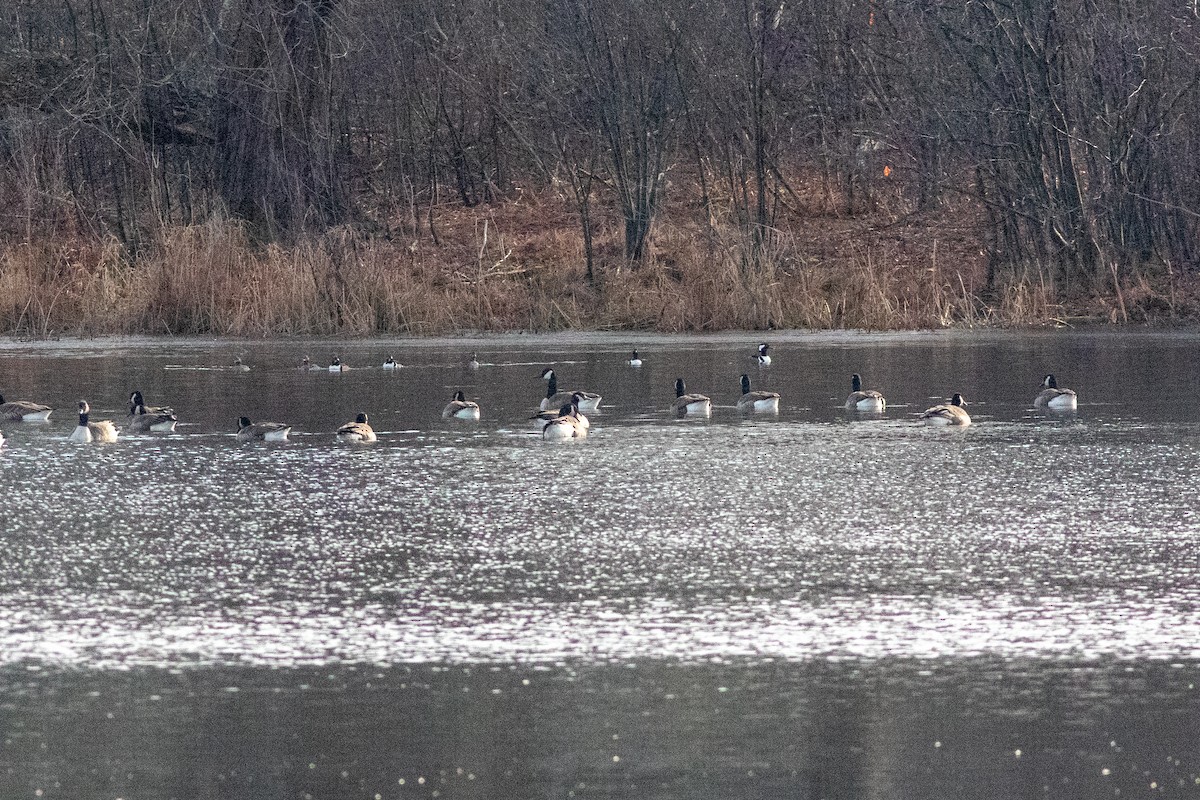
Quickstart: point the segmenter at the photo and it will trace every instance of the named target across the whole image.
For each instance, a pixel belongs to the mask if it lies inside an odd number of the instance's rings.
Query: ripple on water
[[[929,658],[978,654],[1042,658],[1163,658],[1200,656],[1193,635],[1198,613],[1196,449],[1190,439],[1084,425],[994,424],[951,436],[895,421],[825,424],[774,420],[699,424],[613,424],[571,447],[547,447],[535,436],[484,429],[435,431],[360,448],[333,447],[321,436],[282,447],[238,446],[228,436],[188,437],[161,447],[134,441],[100,449],[58,445],[6,453],[5,547],[0,555],[0,662],[31,660],[69,665],[583,660],[750,658]]]

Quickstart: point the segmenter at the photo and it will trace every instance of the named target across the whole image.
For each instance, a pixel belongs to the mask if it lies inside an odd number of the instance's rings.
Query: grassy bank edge
[[[577,232],[566,217],[531,227],[528,207],[446,214],[437,246],[422,237],[378,237],[341,228],[291,245],[256,245],[239,223],[218,218],[197,226],[164,229],[134,256],[113,240],[59,239],[0,246],[0,332],[30,338],[132,334],[265,338],[295,336],[409,336],[563,330],[693,332],[795,329],[880,331],[986,327],[1045,327],[1124,323],[1166,325],[1194,323],[1200,316],[1200,282],[1195,277],[1145,269],[1117,284],[1063,288],[1046,269],[1031,264],[993,277],[989,288],[982,254],[972,230],[941,220],[921,219],[873,227],[840,220],[807,226],[804,236],[779,232],[768,248],[752,246],[739,231],[662,225],[647,263],[631,266],[621,261],[616,226],[597,239],[595,276],[589,281]]]

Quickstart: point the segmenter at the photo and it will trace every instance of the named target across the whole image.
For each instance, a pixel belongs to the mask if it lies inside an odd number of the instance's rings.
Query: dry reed
[[[1004,274],[989,289],[975,234],[927,218],[874,227],[876,221],[832,216],[793,221],[761,241],[730,221],[700,222],[676,209],[668,212],[654,233],[652,252],[641,265],[622,261],[620,220],[598,218],[594,242],[596,277],[588,282],[578,225],[563,204],[527,199],[498,208],[440,210],[438,246],[422,237],[396,242],[340,228],[290,246],[255,244],[240,223],[219,217],[194,227],[165,229],[133,257],[113,240],[39,241],[0,247],[0,330],[26,335],[126,333],[214,334],[231,336],[421,334],[482,330],[636,329],[672,332],[778,328],[857,328],[874,330],[972,325],[1054,324],[1069,320],[1051,276],[1034,264]],[[1164,309],[1172,315],[1196,308],[1198,291],[1167,269],[1159,277],[1143,271],[1119,287],[1124,317],[1146,318]],[[1073,303],[1075,318],[1116,319],[1112,302],[1100,293]]]

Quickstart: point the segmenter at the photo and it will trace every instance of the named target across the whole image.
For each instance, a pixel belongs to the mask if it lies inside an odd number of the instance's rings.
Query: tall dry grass
[[[0,247],[0,330],[25,335],[128,333],[215,334],[228,336],[426,334],[473,330],[637,329],[672,332],[778,328],[853,328],[875,330],[975,325],[1023,325],[1069,321],[1070,315],[1114,319],[1113,304],[1102,295],[1081,299],[1071,314],[1060,303],[1053,279],[1033,264],[1008,272],[988,290],[977,244],[960,230],[943,243],[936,225],[917,219],[910,227],[873,229],[862,221],[828,217],[777,230],[762,244],[733,223],[699,223],[681,214],[667,215],[657,229],[647,262],[634,266],[622,262],[620,220],[601,220],[594,240],[597,268],[594,282],[586,279],[581,238],[569,210],[542,199],[496,208],[443,212],[436,246],[427,236],[393,241],[340,228],[290,246],[255,244],[241,223],[217,217],[200,226],[165,229],[133,257],[113,240],[44,241]],[[1155,275],[1141,274],[1120,293],[1124,318],[1165,303]],[[1200,295],[1168,270],[1171,314]]]

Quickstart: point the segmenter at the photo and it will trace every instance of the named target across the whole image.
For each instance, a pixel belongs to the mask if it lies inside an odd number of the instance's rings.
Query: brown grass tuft
[[[37,241],[0,247],[0,329],[27,335],[126,333],[216,334],[229,336],[423,334],[463,331],[602,329],[676,332],[779,328],[854,328],[874,330],[975,325],[1057,324],[1079,318],[1132,321],[1194,313],[1200,308],[1200,287],[1190,285],[1177,271],[1144,269],[1109,292],[1080,298],[1070,319],[1051,275],[1034,264],[1007,272],[988,288],[977,213],[969,208],[903,216],[887,202],[874,214],[842,217],[820,202],[822,213],[792,210],[762,244],[729,218],[712,220],[682,199],[663,210],[645,264],[624,263],[621,220],[596,211],[594,282],[588,282],[577,218],[560,197],[527,193],[509,203],[475,208],[447,207],[435,209],[436,244],[428,231],[396,239],[373,237],[343,227],[290,246],[255,244],[243,224],[219,216],[197,226],[165,229],[133,257],[114,240]]]

